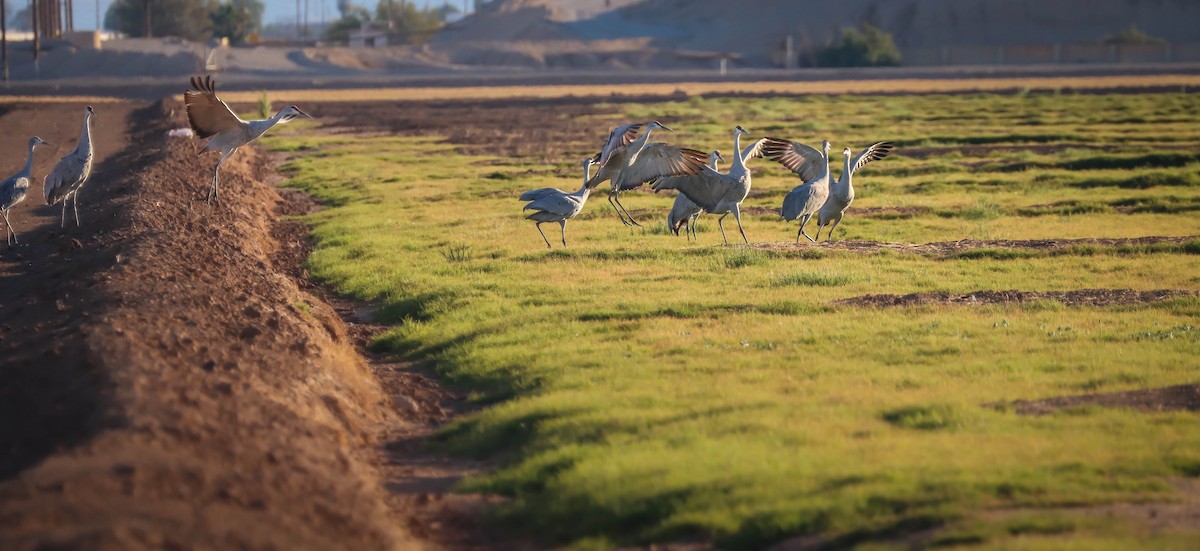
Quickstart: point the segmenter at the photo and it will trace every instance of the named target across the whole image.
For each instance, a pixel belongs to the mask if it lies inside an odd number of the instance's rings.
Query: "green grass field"
[[[1078,247],[1054,254],[1001,251],[939,257],[885,251],[865,254],[805,245],[789,248],[722,247],[714,217],[701,217],[699,245],[667,233],[664,219],[674,197],[634,191],[622,200],[646,227],[623,227],[600,193],[566,229],[570,248],[558,247],[556,224],[543,226],[556,248],[548,251],[515,197],[522,191],[545,186],[579,189],[579,162],[601,142],[557,144],[562,156],[465,156],[441,136],[364,138],[296,125],[267,142],[268,148],[298,153],[283,166],[291,184],[312,194],[327,206],[308,218],[315,242],[309,271],[341,293],[379,303],[378,320],[395,326],[375,343],[379,350],[429,362],[450,383],[469,390],[479,409],[441,432],[433,447],[439,452],[494,461],[500,468],[463,484],[462,491],[496,493],[512,498],[493,512],[496,528],[553,545],[596,548],[703,537],[726,549],[756,549],[796,535],[820,535],[829,547],[908,548],[917,533],[919,544],[932,547],[1059,549],[1189,548],[1200,539],[1200,526],[1150,526],[1133,514],[1103,515],[1108,504],[1197,501],[1200,485],[1200,420],[1194,412],[1145,412],[1084,406],[1045,416],[1018,415],[1005,401],[1200,383],[1200,298],[1135,305],[1071,308],[1049,300],[1018,306],[934,306],[883,309],[831,306],[831,301],[867,294],[989,290],[1200,289],[1200,241],[1172,247]],[[838,239],[917,243],[974,240],[1200,235],[1200,95],[1179,93],[1112,95],[1027,94],[695,99],[673,102],[611,105],[597,128],[615,121],[658,119],[678,130],[658,138],[700,149],[731,151],[731,127],[813,143],[833,141],[838,174],[841,147],[895,140],[897,152],[857,173],[855,204],[840,227]],[[749,207],[778,208],[784,194],[800,182],[776,164],[757,159]],[[793,242],[796,229],[771,213],[742,217],[751,242]]]

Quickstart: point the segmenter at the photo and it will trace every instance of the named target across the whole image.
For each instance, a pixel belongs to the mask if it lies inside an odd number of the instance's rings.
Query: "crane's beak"
[[[661,122],[659,125],[662,129],[668,131],[673,132],[675,131],[671,128],[661,124]]]
[[[313,117],[312,116],[303,111],[298,108],[295,110],[297,111],[302,115],[306,117],[311,119]]]

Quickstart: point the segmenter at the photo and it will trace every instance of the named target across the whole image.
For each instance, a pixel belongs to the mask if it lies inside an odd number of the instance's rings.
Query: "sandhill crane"
[[[728,243],[723,227],[723,219],[730,213],[734,214],[739,230],[745,242],[749,244],[740,220],[740,205],[749,193],[751,185],[751,174],[745,163],[752,157],[761,156],[765,140],[759,140],[742,151],[740,145],[740,137],[748,132],[740,125],[734,128],[734,146],[735,158],[728,173],[722,174],[706,166],[698,175],[685,177],[660,179],[653,184],[654,190],[677,189],[690,200],[698,205],[706,212],[714,214],[721,214],[718,223],[724,242]]]
[[[570,193],[554,188],[544,188],[523,193],[518,199],[529,202],[522,210],[535,210],[526,219],[534,220],[536,227],[550,249],[550,244],[544,233],[540,228],[540,223],[551,222],[559,222],[563,246],[567,245],[565,237],[565,227],[566,221],[576,216],[580,213],[590,194],[591,189],[588,185],[593,158],[584,159],[584,184],[576,193]]]
[[[781,164],[799,176],[804,182],[786,195],[781,210],[781,216],[789,222],[800,217],[800,227],[797,234],[797,243],[802,235],[815,243],[812,237],[803,232],[804,227],[811,217],[819,211],[829,197],[829,183],[830,179],[829,154],[831,145],[827,140],[822,143],[823,153],[803,144],[775,138],[768,138],[763,146],[763,155]]]
[[[682,193],[678,193],[676,197],[671,210],[668,214],[667,221],[668,228],[677,236],[681,228],[685,228],[685,235],[689,241],[696,238],[695,224],[699,216],[704,209],[689,199]],[[718,149],[709,153],[708,166],[715,171],[719,171],[718,162],[725,162]],[[688,176],[674,176],[669,178],[684,178]]]
[[[594,188],[607,179],[611,181],[609,199],[624,225],[640,226],[619,201],[620,192],[638,187],[645,183],[662,177],[678,175],[694,175],[703,170],[706,159],[704,152],[663,143],[648,143],[651,133],[655,129],[673,130],[656,121],[644,124],[645,132],[640,138],[623,144],[638,130],[637,124],[619,127],[611,133],[600,156],[600,168],[588,182],[588,187]]]
[[[818,240],[822,228],[827,225],[832,224],[827,236],[827,241],[831,240],[834,231],[841,220],[845,211],[850,205],[854,198],[854,191],[852,183],[852,177],[855,172],[869,162],[884,158],[890,153],[893,146],[893,142],[879,142],[870,146],[857,156],[851,159],[852,152],[848,146],[843,149],[844,161],[844,169],[838,181],[831,184],[829,197],[821,208],[818,215],[818,230],[814,238]]]
[[[8,214],[11,208],[25,199],[31,184],[31,172],[35,147],[39,145],[51,145],[38,137],[34,136],[29,139],[27,161],[23,168],[13,175],[0,182],[0,214],[5,222],[7,243],[10,245],[17,242],[17,235],[11,224]]]
[[[217,97],[215,89],[215,82],[207,76],[202,80],[198,77],[192,77],[191,82],[193,89],[185,91],[185,102],[190,125],[198,138],[211,138],[204,147],[205,150],[220,151],[221,155],[214,168],[212,184],[207,199],[210,203],[215,200],[219,203],[219,170],[222,164],[241,147],[255,141],[276,124],[286,123],[300,116],[312,118],[294,105],[283,108],[274,116],[268,119],[245,121],[232,112],[226,103]]]
[[[68,200],[73,204],[77,226],[80,224],[77,205],[80,191],[90,176],[94,158],[94,150],[91,138],[90,122],[95,113],[92,107],[88,106],[85,110],[83,127],[79,142],[74,150],[61,158],[44,180],[44,198],[47,205],[53,205],[63,200],[63,209],[60,227],[65,225],[65,214]]]

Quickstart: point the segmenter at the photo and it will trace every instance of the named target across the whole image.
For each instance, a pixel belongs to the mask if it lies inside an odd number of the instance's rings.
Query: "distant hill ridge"
[[[1175,42],[1195,42],[1200,21],[1200,0],[840,0],[836,2],[801,0],[494,0],[475,14],[443,31],[435,40],[436,45],[486,41],[550,41],[648,38],[655,48],[737,53],[750,59],[765,59],[790,33],[798,44],[824,44],[842,27],[868,20],[892,33],[899,47],[984,46],[1094,42],[1134,24],[1149,34]]]

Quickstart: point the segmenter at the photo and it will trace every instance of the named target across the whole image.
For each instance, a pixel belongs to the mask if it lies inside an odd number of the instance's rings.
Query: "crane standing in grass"
[[[656,121],[652,121],[643,125],[627,125],[617,128],[611,133],[600,155],[598,172],[588,180],[588,187],[594,188],[606,180],[612,181],[609,199],[624,224],[628,226],[640,226],[618,200],[621,191],[633,189],[662,177],[681,175],[694,175],[703,170],[706,156],[703,152],[664,143],[648,143],[650,135],[654,129],[673,130]],[[639,138],[632,140],[638,129],[645,127],[645,133]]]
[[[851,158],[852,152],[849,147],[844,147],[844,169],[838,181],[830,185],[830,195],[818,213],[818,229],[814,238],[818,241],[821,229],[827,225],[832,224],[827,235],[827,241],[831,240],[835,229],[842,219],[844,213],[854,199],[854,191],[852,183],[852,174],[871,161],[885,158],[891,151],[894,144],[890,142],[878,142],[868,147],[856,157]]]
[[[566,221],[576,216],[580,213],[590,194],[592,188],[588,186],[590,172],[594,159],[590,157],[584,160],[584,184],[577,192],[569,193],[553,188],[543,188],[525,192],[518,199],[530,202],[522,209],[536,211],[525,217],[536,222],[535,226],[545,241],[548,248],[552,248],[544,233],[540,228],[540,223],[553,222],[559,223],[563,246],[567,245],[565,234],[565,227]]]
[[[17,234],[13,228],[8,215],[11,208],[23,201],[26,197],[31,183],[31,173],[35,147],[39,145],[51,145],[35,135],[28,142],[28,154],[27,161],[23,168],[15,174],[0,182],[0,214],[5,222],[7,243],[10,245],[17,242]]]
[[[679,193],[676,197],[671,210],[668,214],[667,223],[669,230],[677,236],[681,228],[685,228],[685,235],[689,241],[696,239],[696,221],[704,209],[692,201],[684,193]],[[709,153],[708,166],[715,171],[719,171],[718,162],[725,162],[718,149]],[[670,178],[682,178],[678,176]]]
[[[198,77],[192,77],[191,82],[193,89],[184,92],[189,123],[198,138],[211,138],[205,146],[205,150],[220,151],[221,155],[214,169],[212,184],[206,200],[219,202],[219,170],[222,164],[241,147],[255,141],[276,124],[286,123],[300,116],[312,118],[294,105],[282,109],[274,116],[269,119],[245,121],[232,112],[226,103],[217,97],[213,80],[207,76],[202,80]]]
[[[804,226],[825,204],[829,196],[830,169],[829,156],[831,145],[828,141],[823,141],[822,152],[804,144],[775,138],[767,138],[763,148],[764,156],[781,164],[799,176],[804,182],[786,195],[781,210],[781,216],[788,221],[800,219],[800,225],[797,235],[797,243],[802,235],[815,243],[812,237],[803,232]]]
[[[65,214],[68,200],[72,203],[77,224],[80,225],[78,213],[78,199],[81,189],[90,176],[94,158],[94,149],[91,138],[91,119],[95,116],[95,112],[91,106],[86,106],[84,122],[79,142],[74,150],[60,159],[44,180],[44,197],[47,205],[53,205],[63,201],[63,209],[60,227],[65,225]]]
[[[740,137],[748,132],[740,125],[734,128],[734,144],[735,158],[728,173],[720,173],[708,167],[704,167],[703,171],[693,176],[674,178],[661,178],[653,184],[654,190],[677,189],[690,200],[700,206],[705,212],[722,215],[717,219],[724,243],[729,244],[723,228],[723,218],[732,212],[737,222],[739,231],[747,245],[749,244],[740,220],[740,205],[748,195],[751,187],[751,174],[745,163],[751,158],[761,156],[763,146],[766,140],[759,140],[744,150],[740,146]]]

